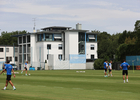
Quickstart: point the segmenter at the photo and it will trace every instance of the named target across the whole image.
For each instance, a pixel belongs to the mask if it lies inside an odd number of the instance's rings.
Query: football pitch
[[[140,100],[140,71],[135,71],[133,74],[133,70],[129,70],[129,83],[123,83],[122,75],[122,71],[113,70],[112,73],[113,73],[113,77],[104,77],[104,71],[102,70],[81,70],[86,72],[85,73],[78,70],[49,70],[45,71],[41,70],[43,71],[28,71],[28,73],[32,74],[29,76],[25,76],[25,74],[20,74],[20,70],[18,75],[17,73],[15,79],[12,75],[12,81],[15,86],[17,90],[14,91],[10,84],[8,84],[7,90],[1,90],[5,85],[6,75],[0,75],[0,100]],[[80,72],[75,72],[78,71]]]

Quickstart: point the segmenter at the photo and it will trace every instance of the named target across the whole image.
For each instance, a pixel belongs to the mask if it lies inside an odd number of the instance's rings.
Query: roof
[[[52,28],[66,28],[70,29],[71,27],[58,26],[53,26],[49,27],[41,28],[41,30],[44,30]]]
[[[17,37],[27,35],[31,35],[31,33],[25,33],[27,34],[23,34],[11,35],[11,37]]]

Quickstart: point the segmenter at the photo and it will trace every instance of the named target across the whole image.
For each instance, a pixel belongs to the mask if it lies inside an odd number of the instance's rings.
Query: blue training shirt
[[[8,64],[6,64],[5,68],[7,72],[7,75],[12,75],[11,72],[13,68],[12,65]]]
[[[25,63],[25,67],[27,67],[27,63]]]
[[[120,65],[123,69],[124,70],[128,70],[128,68],[129,64],[125,62],[124,62]]]
[[[105,61],[104,63],[103,66],[104,64],[104,69],[106,69],[107,63]]]
[[[4,64],[5,67],[7,64]]]

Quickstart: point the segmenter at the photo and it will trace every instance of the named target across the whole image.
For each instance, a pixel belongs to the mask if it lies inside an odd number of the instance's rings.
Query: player
[[[0,73],[1,75],[6,69],[7,73],[6,84],[4,88],[3,89],[3,90],[7,90],[6,89],[8,85],[8,81],[10,83],[13,88],[13,90],[17,90],[16,89],[11,80],[11,74],[12,76],[11,71],[12,71],[15,78],[15,76],[14,71],[12,65],[10,65],[10,61],[7,61],[7,63],[4,70]]]
[[[108,75],[109,77],[111,73],[111,78],[113,76],[112,73],[112,61],[110,59],[109,67],[108,65],[109,71]]]
[[[105,60],[104,65],[103,63],[104,67],[105,73],[104,77],[108,77],[107,74],[107,60]]]
[[[128,84],[128,68],[131,66],[127,63],[126,62],[124,58],[122,65],[121,63],[120,68],[123,69],[122,73],[124,82],[125,84],[125,73],[126,75],[126,80]]]
[[[22,74],[26,69],[26,74],[24,75],[28,76],[27,73],[27,65],[28,61],[26,61],[24,69],[21,73]]]

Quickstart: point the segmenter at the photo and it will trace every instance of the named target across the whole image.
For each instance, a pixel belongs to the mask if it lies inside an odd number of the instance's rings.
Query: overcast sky
[[[35,20],[36,25],[36,29],[40,29],[45,27],[54,26],[65,26],[69,27],[76,28],[76,24],[78,23],[82,24],[82,29],[89,30],[94,30],[105,31],[111,34],[114,34],[119,32],[123,32],[124,30],[133,31],[135,22],[140,19],[140,0],[0,0],[0,33],[3,31],[7,31],[9,32],[19,30],[17,31],[21,31],[25,30],[29,32],[33,32],[33,28],[34,24],[33,18],[37,19]]]

